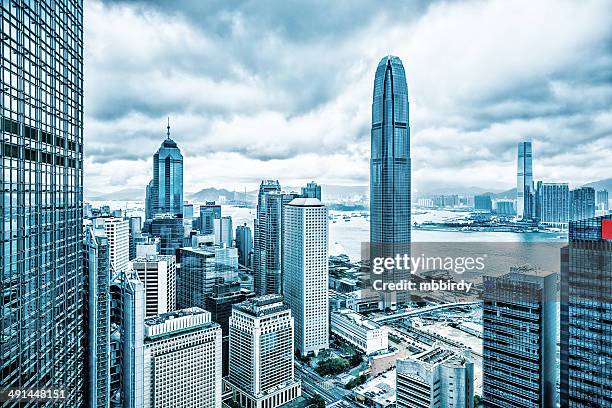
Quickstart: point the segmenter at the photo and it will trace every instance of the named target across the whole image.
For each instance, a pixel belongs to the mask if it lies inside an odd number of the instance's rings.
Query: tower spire
[[[168,116],[167,132],[167,138],[170,139],[170,121]]]

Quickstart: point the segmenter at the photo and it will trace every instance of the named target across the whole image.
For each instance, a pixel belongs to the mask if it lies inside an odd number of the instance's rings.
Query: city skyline
[[[610,25],[601,3],[557,3],[551,8],[542,3],[526,12],[520,4],[469,2],[396,7],[397,20],[390,17],[389,8],[372,10],[363,3],[346,10],[341,5],[329,7],[325,18],[308,6],[302,14],[321,18],[320,26],[311,27],[292,23],[295,11],[284,8],[255,10],[250,2],[237,5],[235,9],[207,8],[204,16],[188,1],[181,10],[168,9],[163,3],[92,2],[86,5],[86,57],[85,128],[88,138],[85,167],[85,191],[109,192],[127,188],[141,188],[151,177],[150,153],[162,142],[166,117],[170,115],[173,137],[185,153],[185,184],[187,193],[206,187],[255,188],[261,179],[284,175],[283,185],[301,185],[313,179],[323,184],[368,185],[368,171],[371,71],[382,55],[395,54],[404,60],[411,97],[413,132],[413,170],[416,192],[424,185],[477,185],[502,191],[513,186],[514,146],[520,140],[532,140],[542,158],[533,169],[542,179],[580,184],[612,173],[604,158],[610,155],[610,85],[602,75],[610,64],[606,44],[610,37]],[[191,15],[224,22],[205,26]],[[244,38],[259,40],[260,47],[252,47]],[[482,30],[487,30],[489,41],[479,39]],[[570,15],[574,23],[568,26],[564,21]],[[566,151],[578,144],[571,156]],[[388,38],[378,42],[384,31]],[[306,81],[308,86],[293,87]],[[498,61],[489,60],[494,53]],[[520,33],[511,29],[520,26]]]
[[[592,60],[583,71],[564,72],[548,67],[549,72],[523,71],[524,80],[507,84],[515,69],[538,66],[523,57],[554,37],[552,54],[581,44],[582,59],[588,52],[583,39],[565,37],[588,27],[576,24],[588,14],[592,45],[601,33],[612,38],[612,26],[601,29],[591,15],[600,3],[562,3],[545,15],[535,4],[527,19],[505,1],[413,4],[327,3],[326,7],[245,1],[231,6],[186,0],[178,6],[161,0],[90,0],[58,0],[52,3],[7,1],[0,3],[3,51],[0,57],[3,200],[0,344],[0,407],[321,408],[378,407],[528,408],[612,406],[612,213],[608,191],[612,189],[612,178],[578,188],[557,177],[601,179],[608,169],[612,110],[606,105],[612,86],[592,72],[612,64],[612,57]],[[449,74],[437,80],[435,64],[420,65],[424,56],[443,55],[463,40],[480,52],[515,44],[537,21],[540,31],[516,53],[498,57],[512,69],[497,73],[499,61],[489,61],[494,78],[476,69],[450,87],[459,70],[479,59],[467,47],[453,65],[440,56]],[[133,200],[109,202],[90,199],[84,190],[87,164],[99,165],[110,189],[118,180]],[[429,187],[498,180],[514,179],[516,188],[499,194],[485,192],[420,194],[415,181]],[[118,19],[114,28],[126,41],[113,41],[111,51],[86,39],[109,17]],[[366,172],[366,191],[346,198],[327,193],[345,182],[361,182]],[[407,43],[379,53],[377,65],[369,63],[379,31],[386,45],[410,34]],[[94,130],[89,137],[84,98],[92,88],[99,106],[90,112]],[[542,127],[505,136],[519,116],[526,123],[541,121]],[[574,24],[559,34],[546,29],[571,10]],[[99,73],[112,66],[108,73],[124,81],[119,98],[112,77],[100,88]],[[147,131],[162,111],[166,121],[163,139]],[[226,188],[192,194],[188,190],[204,180]],[[106,56],[91,75],[83,61],[100,52]],[[470,22],[487,23],[484,43]],[[369,93],[361,95],[361,70],[367,71]],[[500,29],[513,28],[513,43],[498,37]],[[259,186],[257,201],[246,191],[251,180]],[[366,118],[369,135],[361,140],[361,117]],[[446,43],[421,32],[445,32]],[[234,180],[244,181],[238,193],[229,191]],[[283,119],[279,122],[260,121],[263,114]],[[126,60],[116,59],[123,52],[137,50]],[[485,86],[468,81],[476,74]],[[422,38],[427,49],[413,48]],[[417,62],[411,77],[411,54]],[[506,149],[512,158],[506,170]]]

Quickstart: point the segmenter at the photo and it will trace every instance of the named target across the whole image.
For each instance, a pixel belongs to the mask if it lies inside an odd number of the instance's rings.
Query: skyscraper
[[[0,56],[2,75],[2,117],[0,121],[2,136],[2,178],[3,198],[0,202],[0,210],[3,215],[3,243],[0,248],[3,270],[0,276],[1,300],[0,326],[2,331],[0,343],[0,393],[12,388],[44,388],[67,389],[65,406],[83,406],[86,379],[84,337],[83,221],[83,5],[81,0],[59,0],[55,2],[3,2],[0,13],[2,20],[2,52]],[[55,406],[56,402],[23,401],[22,406]],[[16,400],[4,406],[17,406]]]
[[[254,293],[241,287],[240,282],[234,281],[235,282],[219,283],[214,285],[212,293],[205,300],[205,309],[211,313],[211,320],[221,325],[223,339],[222,344],[223,356],[226,356],[223,360],[223,377],[227,376],[229,372],[229,360],[227,356],[229,356],[229,319],[232,313],[232,306],[237,303],[240,303],[255,296]]]
[[[250,263],[250,259],[253,248],[253,241],[251,229],[246,223],[244,225],[240,225],[236,227],[236,246],[238,250],[239,264],[246,267],[251,267]]]
[[[157,214],[163,214],[182,215],[183,211],[183,157],[175,141],[170,138],[170,126],[168,121],[167,132],[167,137],[163,142],[153,158],[153,184],[151,188],[151,219]]]
[[[228,378],[226,383],[232,391],[232,398],[240,407],[257,408],[273,408],[281,406],[301,395],[301,386],[294,376],[293,320],[290,307],[283,300],[282,296],[273,294],[250,299],[233,306],[232,315],[229,320],[230,340],[229,357],[230,361]]]
[[[156,214],[151,223],[151,236],[160,238],[160,254],[165,255],[174,255],[178,257],[178,250],[183,246],[184,236],[184,227],[182,218],[168,214]]]
[[[238,275],[237,271],[238,263],[237,248],[223,248],[212,246],[208,247],[188,248],[183,248],[180,250],[181,256],[181,268],[177,275],[177,307],[182,309],[184,308],[197,307],[205,308],[205,299],[213,293],[213,289],[215,285],[220,283],[238,281]]]
[[[190,239],[190,235],[194,229],[194,205],[189,203],[185,202],[183,206],[183,213],[184,235],[185,240],[187,243]]]
[[[110,262],[108,238],[102,225],[89,225],[85,227],[84,254],[84,271],[87,278],[86,285],[87,301],[85,305],[87,312],[87,342],[88,346],[86,359],[88,372],[87,381],[86,399],[88,407],[105,408],[110,407],[110,329],[111,299],[110,284],[112,279]]]
[[[569,187],[567,183],[544,183],[540,181],[537,183],[536,196],[536,218],[543,224],[555,227],[566,228],[569,220],[570,200]]]
[[[595,216],[595,190],[591,187],[584,187],[570,191],[570,220],[575,221],[591,218]]]
[[[612,365],[611,361],[612,345],[612,240],[604,234],[605,223],[612,223],[612,215],[569,222],[569,245],[561,249],[561,260],[560,367],[560,389],[561,393],[560,402],[561,407],[612,407]]]
[[[153,218],[154,211],[153,210],[153,189],[154,181],[150,180],[146,187],[145,204],[145,221],[150,220]]]
[[[393,257],[397,254],[409,254],[411,237],[411,170],[409,112],[408,92],[404,68],[400,59],[395,56],[388,56],[381,59],[377,68],[374,82],[372,112],[370,178],[370,231],[371,257]],[[408,278],[405,271],[392,271],[382,279],[394,281]],[[404,301],[403,297],[397,301]]]
[[[600,190],[596,192],[596,203],[597,209],[605,211],[608,211],[609,207],[609,198],[608,191],[606,190]]]
[[[533,407],[547,408],[556,406],[556,387],[558,376],[558,369],[556,361],[556,345],[558,329],[557,318],[557,299],[558,276],[555,272],[543,275],[512,272],[500,277],[484,276],[483,315],[483,396],[486,407],[528,408]]]
[[[111,311],[111,405],[126,408],[139,408],[143,406],[144,390],[143,376],[144,356],[144,329],[145,307],[145,293],[143,284],[139,281],[137,276],[131,271],[120,271],[113,280],[111,286],[111,294],[112,298]]]
[[[280,293],[281,259],[281,239],[282,205],[280,182],[273,180],[263,180],[260,185],[257,206],[257,217],[254,221],[254,286],[256,294]]]
[[[519,142],[518,147],[517,178],[517,219],[522,220],[531,220],[533,217],[534,204],[533,206],[534,194],[532,160],[532,146],[531,142]]]
[[[110,260],[112,268],[116,272],[127,270],[129,262],[129,244],[130,230],[129,220],[125,220],[121,218],[107,217],[99,218],[93,220],[94,223],[104,225],[105,231],[108,238],[110,253]]]
[[[176,261],[174,256],[170,255],[153,255],[145,257],[137,258],[131,262],[132,268],[144,286],[146,298],[146,317],[150,317],[159,314],[170,312],[176,310]]]
[[[474,364],[470,359],[471,355],[469,351],[460,354],[438,347],[433,348],[403,360],[399,359],[397,363],[396,386],[397,408],[418,408],[439,407],[470,408],[474,407]]]
[[[135,216],[130,216],[129,219],[129,260],[135,259],[136,255],[136,242],[137,238],[140,238],[142,231],[142,222],[141,217]]]
[[[209,201],[204,205],[200,206],[200,231],[204,234],[214,234],[214,219],[221,219],[221,206],[214,203],[214,201]]]
[[[314,181],[307,183],[306,187],[302,187],[301,192],[301,196],[304,198],[316,198],[320,200],[321,200],[321,186],[316,183]]]
[[[329,346],[328,254],[328,210],[317,198],[296,198],[286,205],[284,210],[283,239],[283,292],[286,302],[290,305],[295,322],[295,347],[303,356],[312,353],[316,354]]]
[[[225,216],[218,219],[213,219],[214,225],[215,244],[222,246],[233,247],[233,231],[232,218],[229,216]]]
[[[216,323],[212,322],[210,313],[200,308],[190,308],[158,315],[145,320],[144,331],[144,408],[191,408],[196,407],[221,408],[222,404],[221,327]]]

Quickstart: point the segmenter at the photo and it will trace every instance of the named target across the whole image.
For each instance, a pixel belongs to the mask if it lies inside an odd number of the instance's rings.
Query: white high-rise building
[[[210,313],[200,308],[189,308],[156,316],[145,320],[144,370],[144,408],[186,408],[199,407],[222,408],[222,336],[221,327],[216,323],[212,322]]]
[[[220,246],[233,247],[233,227],[232,218],[229,216],[225,216],[218,219],[213,219],[213,225],[215,244]]]
[[[131,262],[132,268],[137,274],[140,281],[144,284],[146,296],[146,316],[149,317],[165,313],[176,310],[176,258],[172,255],[151,255],[146,257],[140,257],[135,259]]]
[[[397,408],[419,408],[440,407],[473,408],[474,385],[473,363],[470,359],[470,354],[468,350],[461,354],[457,354],[453,351],[437,347],[404,360],[397,360],[396,395]]]
[[[234,305],[229,322],[229,375],[225,383],[232,391],[232,398],[240,407],[255,408],[273,408],[281,406],[301,395],[301,386],[294,376],[294,347],[293,343],[294,323],[290,307],[283,300],[282,296],[273,294],[250,299]]]
[[[283,274],[283,294],[292,311],[295,321],[295,347],[303,356],[312,352],[316,355],[320,351],[329,348],[328,257],[328,210],[317,198],[296,198],[284,207],[283,224],[283,256],[282,260]]]
[[[103,222],[106,234],[109,242],[110,262],[115,273],[127,270],[129,265],[129,251],[130,221],[121,218],[109,217],[105,217],[94,220],[95,223]]]

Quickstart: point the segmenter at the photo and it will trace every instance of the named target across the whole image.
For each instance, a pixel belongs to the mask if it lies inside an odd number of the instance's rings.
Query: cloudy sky
[[[372,86],[377,63],[385,54],[399,55],[405,66],[409,90],[413,181],[416,191],[445,186],[478,186],[502,191],[515,185],[516,143],[522,140],[534,141],[534,178],[552,181],[569,181],[572,185],[612,177],[612,18],[609,1],[451,1],[447,2],[387,1],[199,1],[201,0],[85,1],[85,82],[86,191],[110,192],[126,188],[144,188],[151,176],[152,156],[165,136],[166,117],[170,116],[172,136],[185,156],[185,190],[190,193],[205,187],[255,188],[262,178],[279,178],[283,185],[297,186],[311,179],[324,184],[368,185]]]

